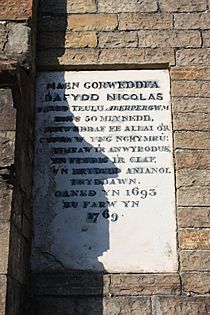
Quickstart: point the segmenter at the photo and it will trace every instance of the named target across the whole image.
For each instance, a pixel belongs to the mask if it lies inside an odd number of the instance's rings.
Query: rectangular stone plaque
[[[116,71],[43,72],[39,75],[37,81],[36,108],[36,136],[34,182],[33,192],[34,198],[34,233],[32,263],[33,269],[37,271],[88,270],[115,272],[172,272],[177,270],[175,200],[172,135],[169,74],[167,70],[122,70]]]

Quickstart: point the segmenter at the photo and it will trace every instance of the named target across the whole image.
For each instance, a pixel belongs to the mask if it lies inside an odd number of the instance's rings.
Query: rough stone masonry
[[[40,0],[38,13],[33,9],[37,6],[29,0],[22,0],[17,3],[11,0],[2,2],[0,17],[0,40],[1,98],[0,139],[1,143],[0,164],[1,191],[0,204],[0,248],[0,314],[73,315],[90,314],[105,315],[205,315],[210,313],[209,293],[210,289],[210,219],[210,42],[210,0],[147,0],[143,1],[109,0]],[[152,69],[170,69],[173,119],[174,160],[176,184],[177,243],[179,258],[179,269],[177,273],[163,274],[102,274],[56,272],[52,273],[30,274],[29,266],[31,231],[31,190],[33,150],[33,114],[32,89],[35,64],[34,36],[36,27],[35,18],[36,14],[38,22],[36,64],[38,71],[49,70]],[[30,299],[27,295],[30,283]],[[13,104],[16,108],[17,113],[15,129],[15,119],[16,113]]]

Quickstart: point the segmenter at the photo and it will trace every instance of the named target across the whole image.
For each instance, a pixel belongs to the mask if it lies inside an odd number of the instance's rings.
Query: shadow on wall
[[[88,199],[76,196],[62,199],[63,207],[54,209],[54,220],[49,213],[45,213],[49,206],[41,207],[35,195],[34,223],[35,227],[34,232],[34,249],[33,266],[34,272],[32,276],[33,299],[31,305],[31,315],[38,315],[94,315],[103,315],[103,309],[104,267],[98,258],[109,249],[109,221],[106,216],[108,200],[103,184],[103,180],[115,177],[119,171],[110,159],[85,140],[81,136],[74,120],[61,120],[53,124],[57,127],[69,127],[68,136],[80,139],[81,140],[69,144],[57,143],[44,149],[45,161],[47,153],[51,171],[49,177],[57,184],[56,191],[66,191],[79,189],[90,192]],[[39,32],[42,32],[45,28],[51,31],[56,30],[63,31],[56,34],[59,50],[55,50],[54,63],[59,65],[58,59],[65,53],[65,32],[67,25],[67,0],[41,0],[39,4]],[[97,164],[97,168],[102,169],[106,167],[114,170],[111,175],[89,174],[81,170],[88,167],[94,169],[94,163],[82,164],[75,163],[75,159],[86,159],[90,161],[103,160],[103,163]],[[57,168],[52,158],[65,158],[72,162],[68,164],[72,174],[57,174],[51,170]],[[45,132],[45,138],[58,134],[51,134],[49,127],[53,127],[46,120],[42,127]],[[61,83],[65,83],[64,72],[60,72],[56,79]],[[77,147],[77,153],[63,153],[67,148]],[[68,117],[74,117],[70,109],[59,116]],[[74,179],[78,185],[69,186],[70,179]],[[36,227],[39,226],[41,230],[37,234]],[[37,161],[41,161],[42,157],[38,156]],[[46,104],[50,105],[50,96]],[[92,184],[97,179],[97,185]],[[94,202],[97,207],[91,207]],[[36,115],[43,115],[42,111]],[[87,199],[90,203],[84,204]],[[41,238],[36,235],[41,233]],[[85,153],[84,148],[88,148]],[[47,200],[46,195],[43,199]],[[53,91],[48,94],[52,95]],[[58,148],[62,148],[60,152]]]

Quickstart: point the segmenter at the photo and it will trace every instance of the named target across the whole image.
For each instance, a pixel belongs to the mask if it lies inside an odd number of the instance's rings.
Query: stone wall
[[[32,66],[34,62],[32,21],[32,1],[26,1],[24,0],[17,2],[10,0],[1,3],[0,22],[0,139],[0,249],[0,315],[20,315],[27,314],[28,303],[27,298],[29,290],[30,250],[32,223],[31,198],[32,165],[33,155],[33,81]]]

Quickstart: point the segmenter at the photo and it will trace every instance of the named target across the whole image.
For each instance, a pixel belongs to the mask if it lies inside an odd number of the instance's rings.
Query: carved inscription
[[[40,270],[47,264],[49,269],[54,268],[56,263],[51,261],[45,254],[40,260],[40,253],[48,252],[69,269],[105,270],[113,272],[175,271],[177,267],[176,258],[176,244],[174,202],[174,183],[172,137],[171,114],[168,71],[164,70],[124,71],[60,72],[42,73],[38,79],[36,105],[36,134],[34,192],[35,230],[33,268]]]

